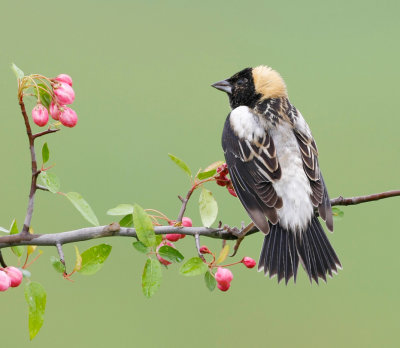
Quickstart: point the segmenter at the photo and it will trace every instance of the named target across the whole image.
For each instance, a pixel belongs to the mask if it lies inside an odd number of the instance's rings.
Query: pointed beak
[[[223,80],[218,82],[217,82],[211,85],[213,87],[217,89],[225,92],[229,94],[233,93],[232,92],[232,86],[228,80]]]

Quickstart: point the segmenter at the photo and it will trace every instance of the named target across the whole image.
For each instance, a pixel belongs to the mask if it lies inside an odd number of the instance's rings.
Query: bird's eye
[[[240,86],[245,85],[243,84],[247,83],[248,80],[245,78],[241,78],[243,79],[239,79],[237,82],[237,85]]]

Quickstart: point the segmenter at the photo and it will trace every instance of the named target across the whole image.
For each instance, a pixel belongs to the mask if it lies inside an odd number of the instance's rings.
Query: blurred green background
[[[16,97],[16,81],[9,65],[14,62],[25,71],[50,76],[65,72],[73,76],[79,125],[48,137],[52,160],[62,181],[62,191],[79,191],[91,204],[103,224],[114,221],[104,212],[119,203],[138,203],[145,207],[156,208],[175,218],[179,209],[178,195],[188,191],[188,178],[167,158],[168,151],[186,160],[193,170],[223,158],[220,141],[223,124],[229,108],[226,96],[210,87],[211,83],[227,77],[245,67],[267,64],[278,70],[286,80],[291,100],[301,111],[310,125],[320,150],[320,162],[331,196],[365,194],[399,188],[399,127],[398,102],[400,71],[399,20],[400,3],[396,1],[203,1],[199,2],[177,1],[3,1],[0,6],[1,45],[0,50],[0,156],[2,166],[0,192],[0,225],[8,227],[12,218],[17,218],[20,227],[25,215],[30,174],[30,163],[26,136]],[[55,248],[43,248],[44,254],[31,268],[33,279],[41,282],[49,294],[44,326],[33,342],[29,343],[26,305],[22,288],[0,294],[1,347],[202,347],[319,347],[397,347],[400,309],[398,197],[388,200],[345,208],[345,219],[336,222],[335,233],[329,236],[345,268],[326,284],[310,285],[302,269],[297,283],[286,286],[242,266],[236,266],[231,291],[209,293],[200,277],[186,278],[180,276],[176,265],[164,271],[161,289],[151,300],[144,299],[140,286],[144,257],[133,250],[130,239],[110,239],[79,244],[80,250],[103,241],[112,244],[113,250],[102,271],[93,277],[76,276],[74,284],[64,280],[51,268],[49,257],[56,254]],[[36,233],[50,233],[83,227],[88,225],[67,201],[60,196],[39,192],[33,222]],[[219,219],[233,226],[248,219],[238,200],[216,185],[209,186],[219,203]],[[238,258],[248,255],[258,260],[263,236],[256,234],[244,240]],[[177,243],[186,257],[195,255],[194,242],[188,238]],[[200,225],[196,193],[187,211],[196,225]],[[65,250],[69,267],[73,265],[73,245],[67,245]],[[214,249],[220,248],[220,241],[202,239],[202,243]],[[5,250],[7,262],[16,264],[15,257]]]

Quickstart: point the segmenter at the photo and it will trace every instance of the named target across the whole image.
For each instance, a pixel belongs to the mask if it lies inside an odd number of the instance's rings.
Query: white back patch
[[[245,139],[252,142],[254,138],[257,139],[264,136],[265,130],[261,122],[260,118],[251,111],[251,109],[246,106],[240,106],[231,111],[230,118],[230,123],[236,135],[241,139]]]

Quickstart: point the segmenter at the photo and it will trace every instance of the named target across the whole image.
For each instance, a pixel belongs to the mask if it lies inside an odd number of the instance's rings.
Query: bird
[[[287,285],[292,276],[295,284],[299,262],[303,267],[311,283],[320,279],[327,281],[327,277],[337,273],[342,266],[319,220],[318,215],[324,220],[327,228],[333,233],[333,214],[327,189],[319,166],[317,146],[307,123],[298,109],[290,103],[285,82],[277,71],[268,66],[262,65],[253,68],[246,68],[227,79],[212,84],[213,87],[228,94],[231,111],[225,121],[222,137],[222,146],[231,181],[237,195],[252,221],[250,225],[242,230],[242,236],[253,227],[261,231],[265,234],[257,269],[272,278],[277,275],[278,284],[284,278]]]

